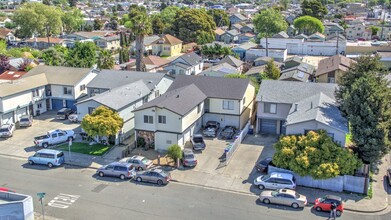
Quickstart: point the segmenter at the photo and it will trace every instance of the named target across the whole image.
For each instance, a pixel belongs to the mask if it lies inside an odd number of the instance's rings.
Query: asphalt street
[[[32,195],[34,199],[34,207],[36,212],[41,212],[41,206],[35,193],[42,192],[46,193],[44,204],[45,215],[63,219],[171,219],[269,219],[273,220],[296,219],[327,219],[329,213],[319,213],[314,211],[309,207],[297,210],[287,207],[261,204],[254,195],[241,194],[172,182],[166,186],[158,186],[151,184],[138,184],[113,178],[101,178],[94,175],[96,170],[67,166],[50,169],[44,166],[28,165],[25,160],[0,156],[0,186],[11,188],[20,193]],[[369,220],[391,219],[391,214],[364,214],[345,212],[340,219]]]

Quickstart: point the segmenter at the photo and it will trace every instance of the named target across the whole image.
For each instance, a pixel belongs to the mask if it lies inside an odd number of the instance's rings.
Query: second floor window
[[[276,110],[277,106],[275,103],[264,103],[264,113],[276,114]]]
[[[227,100],[223,100],[223,109],[226,110],[233,110],[234,108],[234,102],[232,101]]]
[[[159,115],[158,118],[158,122],[162,124],[166,124],[166,116]]]
[[[145,115],[144,116],[144,123],[153,124],[153,116]]]
[[[66,95],[72,95],[72,89],[69,87],[63,87],[63,91],[64,95],[68,94]]]
[[[80,91],[84,91],[86,89],[86,85],[84,84],[82,85],[80,85]]]
[[[39,89],[34,89],[36,90],[32,90],[32,93],[33,97],[38,97],[39,95]]]

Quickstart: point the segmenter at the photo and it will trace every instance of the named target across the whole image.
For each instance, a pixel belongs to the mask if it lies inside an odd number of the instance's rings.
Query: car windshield
[[[149,163],[150,160],[146,158],[144,158],[141,160],[143,164],[145,164]]]
[[[185,154],[184,157],[186,159],[194,159],[194,155],[190,154]]]
[[[279,194],[278,191],[272,191],[271,194],[273,196],[275,196]]]
[[[0,132],[8,132],[8,129],[6,128],[2,128],[1,127]]]
[[[66,113],[64,112],[58,112],[57,115],[64,115]]]
[[[27,118],[22,118],[19,120],[23,122],[24,121],[29,121],[29,119]]]
[[[158,173],[162,176],[165,177],[169,175],[165,172],[163,171],[162,171],[158,172],[156,173]]]
[[[195,143],[202,143],[203,142],[203,138],[201,137],[194,137],[193,140]]]
[[[229,127],[225,129],[224,132],[232,132],[233,131],[232,127]]]
[[[262,179],[263,181],[269,178],[271,176],[269,175],[264,175],[261,177],[261,181]]]
[[[295,197],[296,199],[300,198],[300,193],[299,195],[296,191],[295,193]]]

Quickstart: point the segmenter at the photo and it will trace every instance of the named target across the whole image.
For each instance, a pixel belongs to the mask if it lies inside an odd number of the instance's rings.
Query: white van
[[[296,180],[294,176],[292,174],[288,173],[272,172],[272,173],[268,175],[264,175],[260,176],[254,180],[254,185],[258,186],[261,190],[265,189],[295,189],[296,187]]]

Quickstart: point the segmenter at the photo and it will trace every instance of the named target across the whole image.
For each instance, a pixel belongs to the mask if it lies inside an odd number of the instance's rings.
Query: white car
[[[0,137],[12,137],[13,135],[14,130],[15,132],[15,124],[13,123],[8,123],[10,124],[5,124],[0,127]]]
[[[150,160],[142,156],[139,156],[135,155],[135,156],[124,158],[119,161],[119,162],[124,163],[128,163],[135,167],[136,170],[140,171],[149,169],[153,165],[153,161]]]
[[[75,122],[75,123],[79,122],[78,119],[78,115],[76,114],[71,114],[68,116],[68,120],[71,122]]]
[[[296,180],[294,176],[290,173],[272,172],[272,173],[268,175],[264,175],[260,176],[254,180],[254,185],[258,186],[261,190],[265,189],[295,189],[296,187]]]

